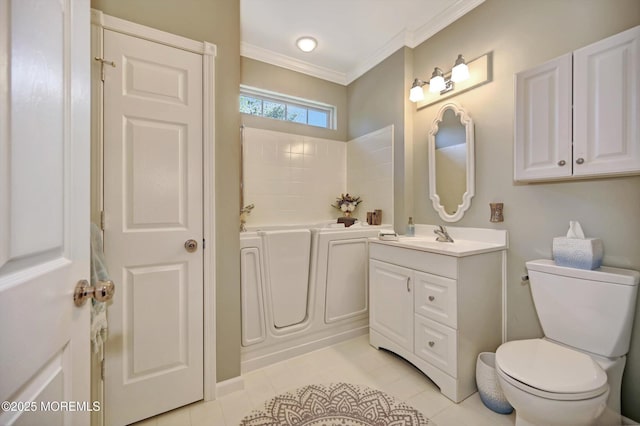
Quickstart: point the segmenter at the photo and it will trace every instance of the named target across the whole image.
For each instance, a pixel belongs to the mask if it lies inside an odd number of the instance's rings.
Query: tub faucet
[[[246,223],[247,217],[255,206],[254,204],[249,204],[241,209],[240,212],[240,232],[245,232],[246,230]]]
[[[453,243],[454,241],[448,233],[445,227],[441,225],[440,225],[433,231],[437,236],[436,241],[441,242],[449,242]]]

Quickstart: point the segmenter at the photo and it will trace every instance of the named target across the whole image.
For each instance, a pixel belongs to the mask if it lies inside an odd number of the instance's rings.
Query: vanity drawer
[[[455,378],[457,377],[457,332],[453,329],[416,314],[415,319],[414,334],[415,354],[425,361],[435,366]]]
[[[430,274],[415,272],[415,295],[414,299],[415,309],[415,313],[429,318],[453,328],[457,330],[457,284],[456,280]]]
[[[458,258],[453,256],[438,254],[420,250],[406,248],[392,245],[394,242],[382,242],[375,240],[370,240],[369,249],[370,258],[375,259],[420,271],[440,276],[456,279],[458,272]]]

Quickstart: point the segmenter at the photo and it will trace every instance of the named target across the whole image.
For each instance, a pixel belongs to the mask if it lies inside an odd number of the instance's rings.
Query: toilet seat
[[[593,398],[602,394],[608,390],[607,376],[603,369],[588,355],[542,339],[530,339],[508,342],[500,346],[496,353],[496,368],[503,378],[513,385],[524,391],[544,398],[558,400],[577,400]]]

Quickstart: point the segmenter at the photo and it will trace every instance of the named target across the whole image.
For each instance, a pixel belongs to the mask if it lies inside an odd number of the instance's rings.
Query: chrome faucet
[[[247,217],[251,212],[254,207],[255,207],[254,204],[249,204],[241,209],[240,212],[240,232],[245,232],[246,230],[246,223]]]
[[[437,236],[436,241],[441,242],[449,242],[453,243],[454,241],[448,233],[445,227],[441,225],[440,225],[433,231]]]

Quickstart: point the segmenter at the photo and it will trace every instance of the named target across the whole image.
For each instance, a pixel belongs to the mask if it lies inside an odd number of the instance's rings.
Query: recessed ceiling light
[[[312,51],[316,48],[317,44],[317,40],[312,37],[307,36],[299,38],[296,42],[297,47],[304,52],[310,52]]]

